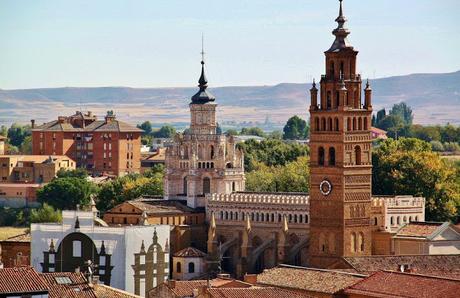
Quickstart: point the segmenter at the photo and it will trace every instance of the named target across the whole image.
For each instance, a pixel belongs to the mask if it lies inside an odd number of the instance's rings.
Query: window
[[[326,108],[329,109],[332,107],[331,98],[331,92],[329,91],[328,90],[327,95]]]
[[[191,261],[188,265],[188,272],[190,273],[194,273],[195,271],[195,264],[192,262]]]
[[[334,62],[331,62],[330,67],[329,74],[330,72],[330,77],[333,78],[334,78],[334,67],[335,69],[334,64]]]
[[[359,247],[361,252],[364,252],[364,235],[361,231],[359,234],[358,241],[359,239]]]
[[[361,165],[361,150],[360,146],[356,146],[355,149],[355,164],[357,165]]]
[[[378,224],[378,220],[376,216],[374,219],[374,225],[377,226]]]
[[[328,130],[331,131],[333,130],[333,125],[332,118],[328,118]]]
[[[74,240],[73,243],[73,257],[80,257],[82,256],[81,241],[78,240]]]
[[[356,252],[357,250],[357,246],[356,235],[353,231],[351,234],[351,243],[350,241],[351,247],[350,246],[351,252]]]
[[[232,185],[232,191],[235,192],[236,190],[236,184],[233,180]]]
[[[318,152],[318,163],[319,165],[324,166],[325,156],[324,148],[323,147],[319,147]]]
[[[183,194],[187,195],[187,177],[184,177],[183,180]]]
[[[316,131],[319,131],[320,129],[319,119],[317,116],[315,119],[315,127]]]
[[[394,225],[394,219],[393,215],[390,219],[390,224],[393,225]]]
[[[321,129],[322,131],[326,131],[326,120],[325,118],[321,118]]]
[[[339,119],[337,118],[334,119],[335,124],[334,129],[335,131],[339,131]]]
[[[331,147],[329,149],[329,165],[331,166],[335,166],[336,162],[335,155],[335,148]]]
[[[366,118],[364,118],[364,130],[368,130],[368,119]]]
[[[176,264],[176,271],[177,273],[181,273],[181,264],[182,263],[178,262]]]
[[[207,194],[210,193],[210,186],[211,188],[210,182],[211,184],[210,178],[206,177],[203,180],[203,194]]]
[[[397,224],[400,225],[400,217],[398,215],[397,220]]]

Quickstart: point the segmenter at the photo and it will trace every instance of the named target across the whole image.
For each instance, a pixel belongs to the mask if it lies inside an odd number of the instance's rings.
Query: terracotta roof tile
[[[302,290],[333,294],[336,293],[345,288],[363,279],[365,276],[361,275],[331,270],[316,269],[284,265],[279,266],[271,269],[267,269],[262,273],[257,276],[257,284]]]
[[[345,262],[358,272],[364,274],[370,274],[382,270],[386,270],[395,271],[399,269],[401,265],[406,265],[408,269],[419,274],[424,274],[460,279],[460,255],[405,255],[403,256],[373,256],[351,257],[344,257]]]
[[[136,200],[126,202],[137,208],[150,214],[164,213],[173,214],[194,213],[195,210],[179,202],[173,200],[155,199],[145,199],[141,198]],[[113,208],[116,209],[116,207]]]
[[[97,298],[91,286],[87,282],[86,278],[84,277],[83,273],[65,272],[56,272],[54,273],[39,273],[43,278],[49,289],[49,298],[59,298],[63,297],[76,298]],[[71,281],[68,283],[58,283],[59,278],[63,278]]]
[[[174,287],[171,287],[170,283],[166,282],[166,284],[170,289],[176,297],[188,297],[193,295],[193,290],[198,289],[207,285],[207,280],[191,280],[189,281],[174,281]],[[230,279],[217,278],[211,280],[210,283],[211,287],[216,288],[247,288],[253,286],[249,284],[238,280]]]
[[[11,237],[4,240],[1,242],[30,242],[31,240],[31,234],[29,233],[24,233],[26,234],[22,234]]]
[[[269,287],[252,287],[250,288],[212,288],[207,290],[211,297],[216,298],[253,298],[257,297],[272,298],[288,298],[313,297],[306,294],[284,289]]]
[[[443,225],[443,223],[433,222],[411,222],[403,226],[398,230],[396,235],[398,236],[411,237],[424,237],[424,238],[428,237],[434,233],[435,231]]]
[[[0,294],[17,293],[48,293],[48,288],[45,282],[35,270],[31,267],[19,267],[0,269]]]
[[[97,298],[141,298],[141,296],[135,295],[122,290],[107,286],[102,284],[99,284],[94,286],[94,291],[96,295]]]
[[[191,247],[187,247],[179,251],[174,254],[174,257],[205,257],[206,255],[207,254],[195,248]]]
[[[458,297],[460,290],[460,280],[447,279],[438,277],[387,271],[380,271],[357,283],[345,290],[345,293],[350,294],[357,294],[375,297],[394,297],[441,298],[451,298]]]

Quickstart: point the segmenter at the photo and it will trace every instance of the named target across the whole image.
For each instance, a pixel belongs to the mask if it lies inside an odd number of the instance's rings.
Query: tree
[[[166,126],[163,126],[158,130],[152,133],[155,138],[172,138],[176,133],[176,132],[175,128],[169,125],[164,125]]]
[[[8,130],[7,137],[8,135],[9,142],[11,145],[19,147],[23,142],[25,138],[31,134],[30,126],[29,125],[23,126],[19,124],[15,123],[11,125],[11,126]]]
[[[412,110],[406,103],[402,102],[401,103],[393,105],[392,109],[390,110],[389,115],[398,116],[402,119],[405,125],[412,125],[413,119]]]
[[[382,109],[378,111],[377,114],[375,122],[375,126],[378,127],[379,123],[386,117],[386,110],[384,109]]]
[[[74,177],[63,177],[54,179],[36,192],[39,203],[47,203],[53,207],[62,210],[76,210],[77,205],[84,206],[88,206],[90,201],[90,195],[96,193],[97,189],[95,185],[85,179]]]
[[[438,141],[431,141],[430,144],[432,148],[433,151],[438,152],[442,152],[444,151],[444,147],[442,143]]]
[[[4,125],[3,124],[0,128],[0,135],[1,135],[5,137],[7,137],[8,133],[8,128]]]
[[[453,125],[449,124],[445,125],[447,126],[442,127],[441,132],[442,142],[460,142],[460,127],[455,128]]]
[[[426,198],[426,216],[427,220],[435,221],[454,220],[460,207],[460,185],[458,182],[458,172],[452,164],[445,160],[441,159],[439,155],[431,151],[431,147],[429,143],[413,138],[402,138],[398,140],[388,139],[380,142],[380,145],[374,150],[373,157],[373,192],[377,195],[406,195],[422,196]]]
[[[152,125],[150,121],[146,121],[141,124],[136,126],[139,128],[143,130],[144,132],[143,131],[142,135],[150,135],[152,132]]]
[[[25,137],[19,148],[20,153],[23,154],[27,155],[28,154],[32,154],[32,136],[30,135]]]
[[[378,127],[384,130],[388,131],[388,135],[393,138],[398,138],[398,133],[402,130],[404,126],[404,122],[400,116],[396,115],[387,115],[389,116],[385,116],[378,124]]]
[[[264,164],[260,162],[253,166],[256,169],[250,172],[246,173],[246,190],[250,191],[265,192],[276,192],[275,173],[275,167],[269,167]]]
[[[240,134],[243,135],[251,135],[255,136],[264,137],[266,136],[264,132],[261,128],[257,127],[252,127],[250,128],[242,128]]]
[[[229,136],[233,136],[238,135],[238,131],[234,129],[230,129],[226,130],[225,134]]]
[[[71,177],[85,179],[89,176],[87,171],[86,170],[82,168],[78,168],[74,170],[69,170],[62,168],[56,173],[57,178],[62,178]]]
[[[411,130],[411,136],[414,137],[421,139],[428,142],[433,141],[441,141],[441,134],[440,130],[441,130],[439,126],[428,126],[416,125],[412,125]]]
[[[289,119],[283,129],[284,135],[283,134],[283,139],[288,139],[292,140],[299,139],[303,139],[307,138],[309,131],[308,125],[307,125],[306,121],[295,115]]]
[[[280,140],[283,138],[283,133],[281,131],[277,130],[270,132],[268,136],[268,138]]]
[[[46,203],[44,203],[40,208],[36,209],[32,209],[30,215],[30,219],[31,223],[58,223],[62,222],[62,214],[60,210],[56,210],[51,206]]]

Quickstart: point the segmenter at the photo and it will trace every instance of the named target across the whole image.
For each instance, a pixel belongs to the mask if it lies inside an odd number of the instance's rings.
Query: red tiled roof
[[[460,289],[460,281],[456,280],[430,276],[414,274],[386,271],[380,271],[357,283],[344,290],[348,294],[357,294],[375,297],[393,297],[442,298],[454,298],[459,297]]]
[[[205,253],[195,248],[191,247],[187,247],[179,251],[174,254],[174,257],[205,257],[206,255]]]
[[[97,298],[141,298],[141,296],[135,295],[122,290],[107,286],[103,284],[99,284],[94,286],[94,291],[95,293]]]
[[[326,293],[331,294],[336,293],[345,288],[363,279],[366,276],[332,270],[299,267],[284,265],[279,266],[271,269],[267,269],[257,276],[257,284],[287,288],[308,291]]]
[[[398,230],[396,236],[413,237],[424,237],[424,238],[428,237],[434,233],[437,229],[441,227],[444,223],[432,222],[410,222],[402,227]]]
[[[87,282],[86,278],[84,277],[83,273],[65,272],[56,272],[54,273],[41,273],[41,275],[48,286],[49,290],[49,298],[59,298],[63,297],[76,298],[97,298],[91,286]],[[67,277],[71,280],[71,284],[59,284],[56,279],[56,277]]]
[[[273,298],[298,298],[313,297],[306,294],[292,291],[284,289],[269,287],[253,287],[249,288],[211,288],[207,290],[211,297],[218,298],[252,298],[256,297]]]
[[[174,281],[174,288],[170,287],[171,283],[166,282],[166,284],[170,289],[175,296],[180,297],[188,297],[193,295],[193,290],[198,289],[207,285],[207,280],[192,280],[188,281]],[[211,280],[210,283],[211,287],[215,288],[219,288],[223,287],[228,288],[246,288],[251,287],[251,285],[241,281],[232,279],[227,279],[217,278]]]
[[[395,256],[389,255],[387,256],[371,256],[349,257],[343,257],[344,261],[353,269],[362,274],[370,274],[382,270],[396,271],[402,265],[406,265],[414,272],[421,274],[432,275],[456,279],[460,279],[460,255],[407,255]]]
[[[31,267],[27,266],[28,267],[19,267],[0,269],[0,294],[25,293],[48,293],[48,288],[45,282],[35,270]]]

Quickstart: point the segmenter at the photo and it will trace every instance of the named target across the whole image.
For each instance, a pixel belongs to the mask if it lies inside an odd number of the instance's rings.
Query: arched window
[[[353,117],[353,131],[357,130],[356,129],[356,119],[357,118]]]
[[[233,213],[234,212],[230,211],[230,220],[233,220]]]
[[[344,63],[345,62],[341,61],[340,66],[340,74],[342,77],[343,79],[344,73]]]
[[[359,248],[362,253],[364,250],[364,235],[361,231],[359,234],[358,241],[359,239],[358,243],[359,241]]]
[[[329,73],[331,78],[334,78],[334,70],[335,67],[334,64],[333,60],[330,64],[330,68]]]
[[[187,177],[184,177],[183,180],[183,194],[187,195],[188,189]]]
[[[335,148],[334,147],[330,147],[329,150],[329,165],[331,166],[335,166],[336,162],[335,152]]]
[[[229,162],[226,164],[226,168],[230,169],[234,167],[233,166],[231,162]]]
[[[181,264],[182,263],[178,262],[176,264],[176,271],[177,273],[181,273]]]
[[[305,215],[305,223],[309,223],[309,219],[308,215]]]
[[[364,130],[368,130],[368,121],[367,117],[365,118],[364,119]]]
[[[407,221],[407,217],[405,215],[403,218],[403,222],[406,223]]]
[[[418,216],[416,216],[415,219],[416,222],[418,222]]]
[[[351,234],[350,248],[351,252],[356,252],[357,250],[357,242],[356,235],[353,231]]]
[[[223,211],[220,211],[220,219],[224,219],[224,215]]]
[[[301,215],[303,214],[299,215],[299,223],[303,223],[303,215]]]
[[[327,109],[331,109],[332,105],[331,98],[331,91],[327,91],[327,95],[326,106]]]
[[[232,192],[235,192],[236,190],[236,184],[234,180],[232,183]]]
[[[255,219],[255,214],[253,213],[251,213],[251,221],[254,221]]]
[[[281,222],[282,220],[282,215],[280,214],[278,214],[278,222]]]
[[[294,217],[294,223],[297,223],[297,214],[295,214]]]
[[[355,149],[355,164],[357,165],[361,165],[361,150],[360,146],[356,146]]]
[[[225,211],[225,220],[228,220],[229,219],[229,215],[227,211]]]
[[[321,129],[322,131],[326,131],[326,120],[325,118],[321,118]]]
[[[194,273],[195,271],[195,264],[192,262],[191,261],[188,265],[188,273]]]
[[[210,145],[210,159],[214,159],[215,155],[214,150],[214,146],[212,145]]]
[[[412,216],[409,216],[409,222],[412,222]]]
[[[293,218],[292,214],[289,214],[289,223],[293,222],[292,221],[292,217]]]
[[[374,225],[377,226],[378,224],[378,220],[376,216],[374,219]]]
[[[328,118],[328,131],[332,131],[333,129],[333,125],[332,118]]]
[[[319,118],[317,117],[315,117],[315,129],[316,131],[320,131],[320,129]]]
[[[397,220],[397,225],[400,225],[400,218],[398,215]]]
[[[259,221],[259,213],[256,213],[256,221]]]
[[[394,219],[393,215],[390,219],[390,224],[393,225],[394,225]]]
[[[334,119],[335,124],[334,129],[335,131],[339,131],[339,119],[337,118]]]
[[[358,130],[362,130],[362,119],[360,116],[358,119]]]
[[[211,184],[210,178],[206,177],[203,180],[203,194],[207,194],[210,193],[210,189],[211,187],[210,182]]]
[[[274,222],[275,220],[275,216],[272,212],[271,217],[271,222]]]
[[[351,131],[352,129],[351,119],[349,116],[347,119],[347,131]]]
[[[325,160],[325,154],[324,149],[323,147],[319,147],[318,152],[318,164],[322,166],[324,166]]]
[[[334,107],[338,107],[340,104],[340,96],[338,91],[336,91],[336,99],[334,105]]]

